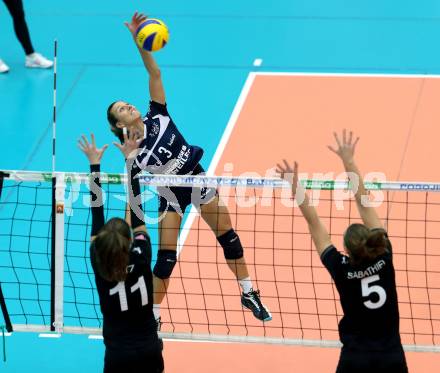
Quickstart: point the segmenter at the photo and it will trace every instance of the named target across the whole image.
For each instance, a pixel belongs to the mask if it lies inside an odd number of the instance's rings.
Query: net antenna
[[[55,38],[54,43],[54,58],[53,81],[54,84],[53,89],[53,126],[52,147],[52,173],[54,174],[56,170],[56,109],[57,87],[57,52],[58,42]]]
[[[63,289],[64,283],[63,279],[64,265],[64,250],[63,246],[64,236],[64,189],[65,191],[64,176],[62,173],[57,176],[56,171],[56,109],[57,87],[57,56],[58,42],[55,38],[54,43],[53,96],[53,127],[52,150],[52,225],[51,252],[51,320],[50,331],[61,332],[63,327]]]

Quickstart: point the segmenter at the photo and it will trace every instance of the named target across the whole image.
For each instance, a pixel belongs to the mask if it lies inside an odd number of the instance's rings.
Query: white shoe
[[[5,64],[3,60],[0,59],[0,73],[7,73],[9,70],[9,66]]]
[[[49,60],[40,54],[35,52],[25,57],[25,66],[31,68],[49,68],[53,66],[53,62]]]

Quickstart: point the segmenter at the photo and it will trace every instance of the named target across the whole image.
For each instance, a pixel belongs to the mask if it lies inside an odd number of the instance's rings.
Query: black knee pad
[[[224,251],[224,255],[226,259],[231,260],[235,260],[243,258],[243,248],[241,244],[240,240],[234,229],[229,229],[231,230],[216,238],[222,247]]]
[[[176,250],[162,250],[162,249],[158,251],[157,260],[153,270],[154,275],[159,278],[164,280],[170,277],[177,260]]]

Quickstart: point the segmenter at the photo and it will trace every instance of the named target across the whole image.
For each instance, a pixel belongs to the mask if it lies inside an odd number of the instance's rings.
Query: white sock
[[[153,304],[153,311],[154,317],[156,320],[160,318],[160,304]]]
[[[247,277],[238,281],[242,289],[243,293],[249,293],[252,289],[252,282],[250,278],[251,277]]]

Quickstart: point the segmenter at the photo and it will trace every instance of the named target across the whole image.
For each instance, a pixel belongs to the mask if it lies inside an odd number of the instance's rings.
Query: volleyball
[[[147,51],[152,52],[157,51],[164,47],[168,41],[169,37],[168,27],[159,19],[148,19],[140,25],[136,31],[136,41],[140,48],[142,48]]]

